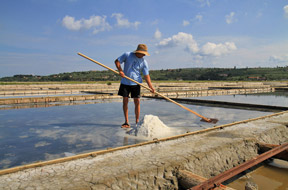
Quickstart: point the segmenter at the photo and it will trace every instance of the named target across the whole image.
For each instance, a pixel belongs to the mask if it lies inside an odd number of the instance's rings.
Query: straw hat
[[[146,45],[144,44],[139,44],[137,48],[134,52],[135,53],[146,54],[144,55],[150,56],[149,52],[148,54],[148,49]]]

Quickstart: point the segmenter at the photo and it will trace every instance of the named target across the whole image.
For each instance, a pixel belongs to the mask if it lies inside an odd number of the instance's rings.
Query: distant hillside
[[[150,75],[152,80],[219,80],[240,81],[271,80],[288,80],[288,66],[284,67],[270,68],[187,68],[177,69],[155,70],[150,70]],[[47,76],[23,75],[15,75],[11,77],[6,77],[0,78],[0,81],[5,82],[33,82],[56,81],[117,81],[122,78],[110,71],[87,71],[85,72],[79,72],[65,73],[55,74]]]

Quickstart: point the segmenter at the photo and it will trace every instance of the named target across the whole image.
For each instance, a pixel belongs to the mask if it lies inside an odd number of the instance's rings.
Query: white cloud
[[[202,21],[203,17],[203,16],[199,14],[195,16],[195,20],[196,20],[200,22]]]
[[[197,53],[199,50],[197,43],[193,38],[194,37],[190,34],[185,33],[181,32],[180,32],[176,35],[172,35],[174,36],[165,39],[159,42],[158,47],[168,47],[183,46],[190,52],[193,53]]]
[[[273,63],[284,63],[288,64],[288,55],[277,56],[273,55],[271,57],[270,55],[269,61]]]
[[[117,22],[117,24],[116,25],[120,27],[124,27],[128,28],[133,27],[137,29],[138,27],[141,23],[137,21],[133,22],[131,22],[127,19],[123,18],[123,14],[119,13],[114,13],[113,12],[112,17],[115,17]]]
[[[184,19],[182,24],[183,26],[187,26],[191,23],[189,21],[185,20]]]
[[[76,18],[72,17],[66,15],[63,19],[62,21],[62,25],[68,29],[71,30],[80,30],[81,28],[81,24],[82,26],[80,19],[79,21],[75,21],[75,19]]]
[[[236,44],[235,46],[234,42],[226,42],[223,44],[221,43],[217,44],[209,42],[208,42],[201,48],[201,52],[203,55],[214,56],[219,56],[230,53],[232,51],[237,49]]]
[[[288,5],[287,5],[283,7],[285,17],[288,18]]]
[[[156,29],[156,30],[154,34],[154,38],[156,39],[160,39],[162,37],[162,33],[158,30],[160,29]]]
[[[150,24],[153,25],[158,25],[159,21],[157,18],[156,20],[155,20]]]
[[[217,57],[223,55],[227,54],[235,50],[237,50],[237,48],[234,42],[228,42],[216,44],[214,43],[208,42],[201,47],[203,48],[199,48],[197,43],[194,39],[192,35],[187,33],[179,32],[178,34],[168,38],[164,39],[158,43],[158,47],[162,48],[167,47],[165,48],[171,47],[169,48],[180,46],[184,47],[187,50],[195,56],[201,57],[204,56],[208,57],[213,56]]]
[[[236,13],[232,12],[230,14],[225,16],[226,20],[227,25],[228,24],[232,24],[232,23],[236,22],[236,19],[234,18],[235,14]]]
[[[88,19],[85,19],[83,18],[79,20],[75,20],[75,18],[67,15],[63,18],[62,23],[62,25],[68,29],[69,30],[77,31],[80,30],[88,30],[92,28],[93,29],[93,33],[95,34],[101,31],[111,30],[111,26],[106,22],[106,16],[100,17],[102,16],[92,16]]]
[[[210,7],[211,3],[209,2],[212,0],[197,0],[201,5],[202,6],[206,6]]]
[[[263,12],[261,11],[259,11],[256,16],[256,18],[259,18],[263,16]]]
[[[182,24],[184,27],[190,25],[191,22],[201,22],[203,18],[204,17],[200,14],[197,14],[193,19],[187,20],[183,20]]]
[[[106,16],[97,16],[93,15],[88,19],[84,19],[84,18],[77,20],[74,17],[66,15],[62,20],[62,25],[69,30],[75,31],[92,29],[94,34],[105,31],[108,31],[112,29],[111,25],[106,21]],[[128,19],[124,18],[123,14],[118,13],[114,13],[113,15],[112,13],[112,17],[116,18],[116,26],[120,27],[129,28],[135,28],[137,29],[140,24],[141,23],[137,21],[135,22],[130,22]]]

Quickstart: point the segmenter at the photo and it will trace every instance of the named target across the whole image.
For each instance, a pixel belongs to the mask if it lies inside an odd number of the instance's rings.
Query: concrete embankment
[[[181,189],[178,179],[178,170],[187,170],[205,178],[209,178],[249,160],[258,155],[258,143],[280,144],[288,141],[288,111],[279,113],[267,116],[215,127],[196,132],[193,132],[164,139],[158,139],[140,144],[123,147],[68,157],[56,160],[32,164],[0,171],[0,189],[70,189],[95,189],[99,190],[104,189]]]

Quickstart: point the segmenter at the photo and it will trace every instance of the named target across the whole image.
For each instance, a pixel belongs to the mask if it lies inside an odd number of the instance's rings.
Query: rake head
[[[206,120],[202,118],[200,121],[204,122],[213,123],[214,124],[218,122],[219,120],[215,118],[207,118],[207,120]]]

